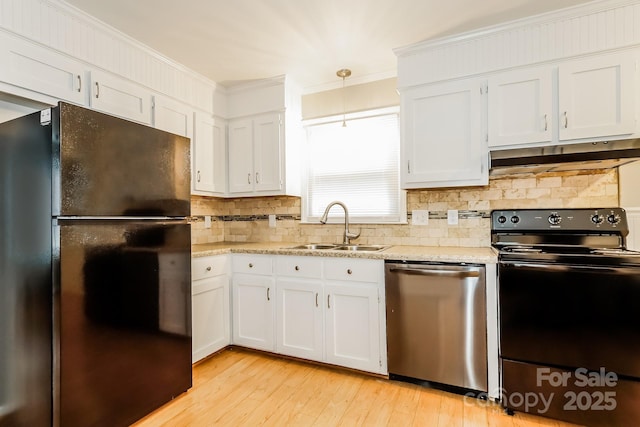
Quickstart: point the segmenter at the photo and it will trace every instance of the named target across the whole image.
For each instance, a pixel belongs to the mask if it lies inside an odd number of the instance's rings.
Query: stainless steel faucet
[[[350,245],[350,239],[355,239],[360,236],[360,232],[356,233],[350,232],[348,228],[349,224],[349,217],[348,210],[345,204],[339,201],[333,201],[327,206],[320,220],[320,224],[326,224],[328,216],[330,209],[335,205],[339,205],[344,209],[345,215],[345,226],[343,240],[343,244]]]

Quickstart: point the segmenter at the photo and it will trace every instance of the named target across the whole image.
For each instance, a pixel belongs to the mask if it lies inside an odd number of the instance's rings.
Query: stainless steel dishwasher
[[[385,267],[388,359],[388,367],[391,378],[405,377],[475,390],[488,392],[486,321],[485,267],[481,265],[387,261]]]

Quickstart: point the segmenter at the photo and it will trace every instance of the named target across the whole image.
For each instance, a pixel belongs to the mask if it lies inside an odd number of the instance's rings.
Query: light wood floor
[[[482,426],[535,427],[545,426],[566,427],[573,425],[519,413],[509,417],[495,403],[465,398],[459,395],[406,383],[377,378],[354,372],[285,359],[241,349],[228,349],[194,366],[192,389],[135,424],[135,427],[228,426],[379,426],[478,427]]]

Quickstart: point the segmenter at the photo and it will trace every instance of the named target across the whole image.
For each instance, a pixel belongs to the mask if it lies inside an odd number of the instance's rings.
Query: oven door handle
[[[502,261],[498,264],[515,267],[519,267],[544,269],[550,271],[559,271],[566,272],[572,270],[594,270],[606,272],[618,272],[621,270],[625,270],[636,271],[637,275],[637,269],[633,269],[623,266],[618,267],[608,266],[593,266],[570,264],[546,264],[528,263],[512,261]]]

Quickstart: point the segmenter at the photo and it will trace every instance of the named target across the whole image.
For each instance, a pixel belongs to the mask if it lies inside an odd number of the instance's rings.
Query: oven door
[[[499,265],[500,349],[502,359],[561,367],[585,368],[591,370],[605,369],[624,377],[640,378],[640,315],[640,267],[615,267],[552,263],[522,262],[501,260]]]

